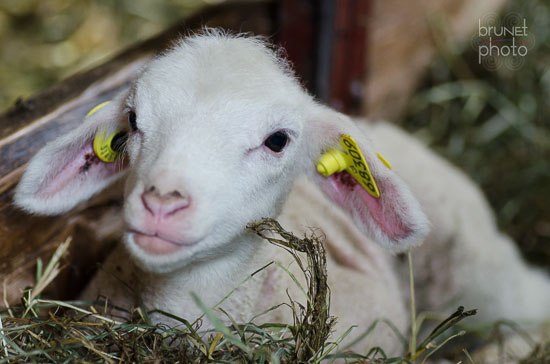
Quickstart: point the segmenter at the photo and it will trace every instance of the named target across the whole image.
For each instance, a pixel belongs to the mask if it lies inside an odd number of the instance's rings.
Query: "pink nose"
[[[152,214],[153,216],[162,218],[171,216],[189,206],[190,200],[188,195],[175,190],[169,193],[161,194],[154,186],[150,186],[141,196],[143,204],[146,210]]]

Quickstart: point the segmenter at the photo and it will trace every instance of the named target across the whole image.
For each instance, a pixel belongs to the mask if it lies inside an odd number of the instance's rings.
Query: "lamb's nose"
[[[179,211],[184,209],[189,206],[190,200],[189,196],[185,193],[175,190],[168,193],[162,194],[159,191],[155,186],[151,186],[144,191],[141,196],[142,201],[145,208],[148,211],[154,216],[162,217],[167,217],[173,215]]]

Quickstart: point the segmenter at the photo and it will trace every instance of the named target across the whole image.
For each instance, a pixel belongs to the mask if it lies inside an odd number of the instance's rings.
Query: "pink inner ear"
[[[412,233],[412,229],[405,223],[405,218],[407,214],[406,208],[400,203],[401,197],[395,187],[390,183],[384,183],[381,181],[377,181],[381,196],[378,198],[371,196],[349,173],[345,172],[336,173],[327,178],[323,178],[320,185],[323,191],[343,209],[360,218],[360,220],[368,226],[369,222],[373,223],[389,238],[393,240],[398,240],[406,237]]]
[[[106,163],[101,161],[95,154],[91,143],[88,143],[85,147],[78,151],[74,155],[63,167],[56,172],[50,172],[48,178],[47,176],[39,190],[40,195],[44,198],[52,197],[72,184],[93,183],[106,179],[119,172],[124,168],[123,161],[119,161],[112,163]],[[71,154],[76,151],[66,151]]]

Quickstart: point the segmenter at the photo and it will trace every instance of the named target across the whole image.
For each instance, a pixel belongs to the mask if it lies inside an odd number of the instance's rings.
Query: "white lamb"
[[[260,39],[207,30],[206,34],[188,37],[149,64],[130,88],[84,121],[79,127],[44,147],[30,163],[18,187],[14,202],[31,213],[56,214],[69,210],[120,178],[125,177],[124,242],[114,251],[83,295],[92,300],[102,293],[120,306],[139,304],[168,311],[192,321],[202,313],[189,295],[195,291],[206,304],[213,305],[253,272],[275,258],[299,275],[288,254],[244,230],[247,223],[264,217],[278,217],[283,226],[299,234],[312,227],[321,228],[327,238],[329,284],[332,292],[331,314],[338,316],[335,338],[354,324],[359,326],[347,339],[351,340],[378,318],[388,318],[404,333],[409,323],[403,264],[391,253],[403,251],[425,240],[423,247],[414,250],[419,308],[441,309],[461,304],[477,309],[483,321],[500,317],[537,320],[550,314],[550,279],[524,264],[512,242],[497,231],[491,211],[477,188],[464,175],[398,129],[386,123],[356,125],[350,118],[316,102],[300,85],[285,62]],[[238,320],[246,320],[276,304],[288,301],[287,288],[293,298],[303,301],[303,295],[286,272],[272,265],[235,292],[222,307]],[[374,198],[344,172],[325,178],[316,171],[316,162],[326,150],[337,146],[341,134],[354,136],[365,156],[382,196]],[[89,163],[94,135],[99,129],[111,131],[128,127],[127,161]],[[380,324],[368,343],[361,342],[354,348],[363,352],[366,345],[381,345],[389,354],[401,351],[400,344],[388,328]],[[291,311],[282,307],[259,320],[291,322]],[[394,165],[392,171],[375,155],[378,151]],[[423,206],[434,227],[429,235],[429,222],[419,206]],[[421,202],[416,199],[397,173],[403,177]]]

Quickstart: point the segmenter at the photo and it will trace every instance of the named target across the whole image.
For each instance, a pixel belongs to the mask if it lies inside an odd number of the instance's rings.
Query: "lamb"
[[[479,190],[460,172],[395,127],[385,123],[358,122],[319,103],[300,86],[288,64],[260,38],[229,34],[209,29],[204,34],[187,37],[153,61],[143,71],[132,86],[87,118],[79,127],[45,146],[31,161],[16,190],[15,203],[32,214],[58,214],[69,210],[119,179],[124,179],[124,238],[82,295],[93,301],[100,293],[122,307],[139,303],[173,313],[192,321],[202,313],[189,295],[195,291],[208,306],[217,304],[228,290],[269,261],[276,260],[299,276],[287,253],[262,241],[245,230],[246,224],[264,217],[278,217],[283,226],[299,235],[314,227],[321,228],[326,236],[328,272],[332,294],[331,313],[338,317],[335,338],[354,324],[360,327],[346,338],[350,342],[376,319],[388,317],[402,333],[409,327],[402,266],[395,254],[425,243],[414,251],[422,308],[449,308],[458,301],[479,309],[482,318],[540,319],[550,314],[550,279],[525,265],[512,242],[497,231],[492,214]],[[304,297],[287,273],[272,265],[241,287],[221,306],[238,320],[246,321],[275,304],[287,301],[287,291],[296,300]],[[315,162],[328,150],[337,146],[341,134],[352,135],[360,147],[381,194],[375,198],[343,171],[326,177],[318,173]],[[110,133],[120,129],[128,129],[125,156],[112,163],[97,161],[89,164],[94,136],[100,131]],[[400,352],[400,344],[388,328],[379,326],[368,345],[381,345],[388,353]],[[291,322],[290,311],[280,309],[263,316],[261,320]],[[389,159],[392,169],[377,156],[377,151]],[[172,324],[166,317],[158,315],[152,319]],[[353,348],[364,352],[363,341]]]

